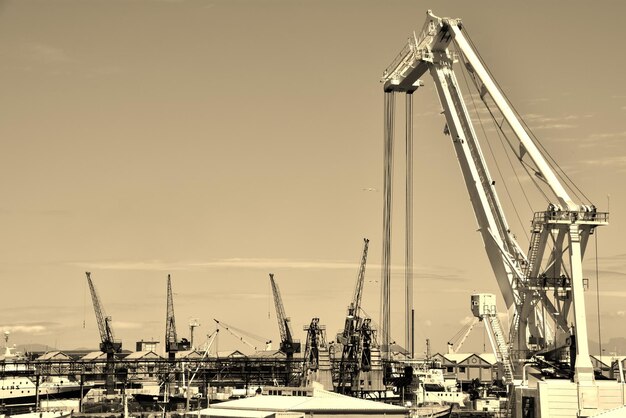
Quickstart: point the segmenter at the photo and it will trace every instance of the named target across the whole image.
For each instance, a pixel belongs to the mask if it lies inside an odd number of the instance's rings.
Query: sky
[[[585,262],[587,313],[590,338],[605,343],[622,335],[625,316],[626,206],[623,183],[626,173],[626,85],[623,81],[622,22],[626,4],[612,1],[584,2],[406,1],[24,0],[0,2],[0,276],[2,281],[0,330],[10,331],[12,344],[45,344],[62,349],[96,348],[100,340],[84,273],[89,270],[117,337],[131,350],[137,340],[164,339],[167,274],[172,274],[178,335],[187,335],[189,320],[198,318],[197,341],[215,330],[214,318],[267,339],[279,340],[268,274],[274,273],[296,335],[305,340],[304,326],[317,316],[326,325],[329,341],[341,327],[354,290],[364,236],[371,240],[362,306],[376,321],[379,315],[383,184],[383,95],[380,77],[413,32],[421,30],[429,7],[438,16],[459,17],[502,89],[559,164],[599,209],[611,211],[611,225],[601,228]],[[447,342],[471,316],[469,300],[472,292],[499,292],[485,253],[454,153],[442,131],[444,122],[431,79],[414,97],[415,148],[414,237],[416,350],[422,351],[428,338],[434,351],[444,351]],[[398,132],[392,252],[392,339],[403,341],[403,191],[402,135]],[[513,230],[525,249],[532,211],[545,210],[545,203],[503,202]],[[224,332],[220,333],[217,349],[249,349]],[[479,330],[467,341],[468,349],[481,350],[485,333]],[[510,182],[514,175],[503,173],[501,182]]]

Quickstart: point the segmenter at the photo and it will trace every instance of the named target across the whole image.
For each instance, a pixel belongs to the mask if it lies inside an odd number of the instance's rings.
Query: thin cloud
[[[68,263],[69,265],[76,266],[86,270],[150,271],[170,272],[175,271],[204,271],[214,269],[226,268],[270,270],[274,269],[299,270],[348,270],[355,271],[358,267],[359,263],[336,260],[300,260],[253,258],[229,258],[220,260],[189,262],[166,262],[158,260],[138,261],[77,262]],[[443,281],[465,281],[464,271],[450,269],[449,267],[429,266],[414,266],[413,279],[419,279]],[[392,277],[404,277],[404,266],[398,265],[390,266]],[[367,269],[370,273],[379,274],[382,269],[380,264],[368,263]]]
[[[553,124],[548,124],[538,125],[531,127],[535,130],[554,130],[571,129],[575,128],[578,126],[572,124],[558,123],[551,123]]]
[[[580,137],[569,137],[555,138],[556,141],[564,143],[572,143],[582,148],[597,147],[599,144],[603,147],[614,147],[621,146],[626,135],[626,131],[617,131],[619,132],[614,132],[592,133],[586,136]]]
[[[73,62],[73,60],[64,49],[43,43],[29,43],[24,46],[26,56],[29,60],[47,64],[53,64]]]
[[[581,161],[578,163],[591,166],[596,167],[602,166],[600,167],[612,168],[615,170],[620,170],[626,169],[626,155],[618,156],[610,156],[602,158],[596,159],[590,159]]]
[[[315,260],[309,261],[304,261],[281,259],[243,258],[229,258],[225,259],[202,262],[165,262],[157,260],[142,261],[130,262],[126,261],[100,262],[81,262],[69,263],[72,265],[90,269],[115,270],[167,271],[188,270],[200,270],[229,267],[253,269],[283,268],[288,269],[351,269],[356,268],[357,264],[348,262]]]
[[[120,321],[121,322],[115,321],[114,324],[115,329],[139,329],[145,326],[145,323],[132,322],[128,322]]]
[[[16,333],[20,333],[36,335],[41,335],[48,334],[55,329],[59,328],[59,324],[51,322],[34,322],[30,323],[12,323],[0,325],[0,331],[3,332]]]

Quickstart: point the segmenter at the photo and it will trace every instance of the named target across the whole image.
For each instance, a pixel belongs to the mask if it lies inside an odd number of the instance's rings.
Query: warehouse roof
[[[317,413],[328,412],[345,414],[356,413],[378,413],[403,415],[407,412],[406,408],[373,401],[355,398],[316,388],[313,392],[313,396],[296,396],[262,395],[236,400],[220,403],[218,408],[242,411],[264,411]],[[207,416],[210,411],[206,411]]]

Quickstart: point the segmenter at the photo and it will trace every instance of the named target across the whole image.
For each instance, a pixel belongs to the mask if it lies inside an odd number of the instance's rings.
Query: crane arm
[[[352,305],[351,305],[355,315],[359,314],[361,304],[365,274],[368,253],[369,239],[364,238],[364,246],[359,269],[356,282],[354,296],[353,295]]]
[[[89,287],[97,323],[101,340],[104,344],[108,340],[111,335],[111,329],[107,326],[106,321],[106,316],[104,312],[103,308],[100,303],[95,287],[92,281],[90,272],[85,272],[86,276]]]
[[[288,320],[285,314],[284,306],[282,300],[278,286],[274,278],[274,274],[270,273],[269,275],[271,284],[277,317],[281,341],[291,341],[291,333],[288,327]]]
[[[448,342],[448,353],[453,354],[457,353],[461,348],[471,332],[476,324],[477,324],[480,318],[474,317],[471,321],[464,326],[459,333],[452,338],[450,342]],[[457,335],[461,334],[460,338],[456,341],[456,347],[454,340]]]
[[[459,23],[448,19],[444,19],[452,34],[455,42],[459,49],[470,64],[472,69],[480,79],[484,87],[488,92],[514,132],[524,150],[532,160],[537,168],[541,178],[545,180],[564,209],[571,211],[578,211],[580,207],[571,198],[545,159],[543,155],[522,125],[497,85],[491,77],[473,48],[468,41]]]

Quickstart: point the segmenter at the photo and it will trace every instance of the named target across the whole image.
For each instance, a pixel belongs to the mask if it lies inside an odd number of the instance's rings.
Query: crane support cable
[[[257,335],[228,324],[222,321],[218,321],[217,319],[214,319],[218,326],[220,326],[225,329],[233,335],[238,338],[243,342],[257,350],[257,348],[255,345],[251,344],[244,339],[243,336],[248,337],[262,343],[267,344],[271,343],[271,340],[262,337]],[[236,335],[240,333],[242,335]]]
[[[383,354],[387,360],[389,357],[390,313],[390,263],[391,241],[392,197],[393,157],[394,117],[394,111],[395,97],[394,92],[384,92],[384,159],[383,222],[381,292],[381,306],[382,342]]]
[[[506,149],[504,144],[503,137],[511,150],[517,157],[527,175],[531,180],[535,186],[535,187],[542,195],[548,204],[551,200],[543,190],[541,186],[537,182],[535,176],[529,172],[529,168],[533,170],[536,174],[538,168],[534,167],[531,167],[529,163],[522,159],[523,156],[517,156],[515,147],[503,128],[504,118],[501,123],[497,122],[496,117],[492,109],[487,102],[483,94],[482,100],[492,119],[497,128],[496,132],[503,148]],[[532,206],[525,190],[510,158],[509,154],[505,152],[505,154],[514,173],[521,190],[529,207],[532,212]],[[474,75],[472,78],[477,89],[480,90]]]
[[[556,175],[571,186],[570,189],[579,200],[582,201],[590,202],[590,200],[565,172],[539,140],[512,103],[506,95],[489,69],[481,55],[479,54],[478,50],[472,41],[465,26],[463,32],[469,44],[470,44],[476,55],[490,76],[511,108],[523,125],[535,144],[541,148],[543,152],[557,169]],[[583,199],[580,198],[582,194]]]
[[[513,208],[520,226],[528,241],[529,237],[525,229],[523,228],[524,224],[515,204],[508,186],[500,166],[496,157],[492,146],[488,138],[487,133],[485,128],[476,103],[474,99],[474,95],[470,93],[469,95],[471,100],[473,109],[482,131],[489,150],[499,175],[501,179],[508,198]],[[469,83],[466,76],[466,73],[462,67],[461,71],[467,90],[470,91]],[[509,155],[505,152],[505,154],[510,163]],[[476,86],[476,82],[472,83]],[[499,126],[495,120],[493,121]]]
[[[513,107],[510,106],[508,100],[490,74],[480,57],[466,38],[464,33],[458,25],[449,25],[456,42],[471,65],[483,82],[484,86],[497,104],[512,130],[514,131],[529,156],[534,162],[552,190],[560,205],[568,210],[577,211],[580,205],[574,202],[554,171],[536,144],[522,124],[516,114]]]
[[[406,185],[405,220],[405,344],[406,350],[411,351],[411,358],[414,354],[413,345],[412,325],[413,297],[413,125],[412,102],[413,94],[407,92],[406,97],[406,115],[405,119],[406,125],[406,149],[405,147],[406,174],[405,187]]]
[[[600,282],[598,262],[598,230],[596,229],[594,234],[595,252],[595,263],[596,285],[597,311],[598,325],[598,332],[599,354],[602,355],[602,348],[601,327],[600,304]]]
[[[495,126],[499,140],[505,152],[506,157],[520,187],[522,193],[530,210],[532,211],[532,206],[525,190],[516,171],[504,144],[503,137],[506,141],[510,149],[517,157],[526,173],[533,182],[535,186],[544,197],[548,204],[550,200],[542,189],[534,179],[534,176],[531,175],[526,167],[529,164],[523,159],[523,155],[518,155],[514,145],[504,130],[503,125],[506,120],[503,116],[502,122],[498,122],[494,113],[491,107],[487,102],[486,98],[486,94],[483,94],[475,73],[472,73],[470,76],[476,89],[479,93],[482,101],[490,115]],[[466,61],[464,56],[462,53],[461,56],[464,60],[465,67],[470,64]],[[536,167],[532,169],[536,172],[537,168]],[[465,72],[462,73],[465,79]]]

